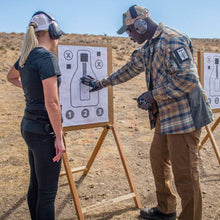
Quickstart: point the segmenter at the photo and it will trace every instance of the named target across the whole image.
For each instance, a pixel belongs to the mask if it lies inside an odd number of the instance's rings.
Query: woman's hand
[[[56,138],[55,142],[56,156],[53,158],[53,162],[59,162],[59,161],[62,157],[63,153],[65,152],[65,148],[64,143],[62,138],[60,139]]]

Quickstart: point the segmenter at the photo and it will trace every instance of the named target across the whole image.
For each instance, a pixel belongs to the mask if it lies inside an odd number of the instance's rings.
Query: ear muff
[[[32,17],[36,16],[34,15],[42,14],[46,15],[51,21],[53,21],[49,26],[48,30],[50,38],[53,39],[59,39],[63,33],[63,32],[59,27],[57,23],[53,17],[49,14],[42,11],[39,11],[35,13]]]
[[[49,29],[48,32],[49,30],[49,34],[51,38],[52,39],[59,39],[62,35],[63,33],[56,22],[54,21],[53,23],[49,25]]]
[[[134,27],[137,32],[137,33],[142,34],[146,33],[147,29],[147,22],[145,20],[141,19],[137,19],[134,23]],[[134,5],[130,7],[129,10],[130,14],[133,19],[137,17],[138,17],[138,15],[134,6],[136,5]]]
[[[145,20],[141,19],[137,19],[134,23],[135,30],[140,34],[142,34],[146,33],[147,29],[147,22]]]

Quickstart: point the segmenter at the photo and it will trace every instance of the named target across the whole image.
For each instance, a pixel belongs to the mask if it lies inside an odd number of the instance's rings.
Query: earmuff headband
[[[34,14],[32,17],[33,17],[39,14],[43,14],[47,16],[50,20],[55,21],[55,19],[49,14],[45,12],[41,11],[38,11],[35,13]]]
[[[134,6],[137,6],[135,5],[134,5],[129,8],[130,14],[133,19],[137,17],[138,15]]]

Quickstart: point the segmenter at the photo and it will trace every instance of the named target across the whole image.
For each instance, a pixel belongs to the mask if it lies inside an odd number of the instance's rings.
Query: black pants
[[[55,149],[54,145],[55,139],[55,135],[50,134],[46,135],[43,135],[25,131],[26,130],[21,129],[22,135],[25,141],[28,146],[29,159],[30,169],[30,180],[28,192],[28,204],[32,220],[54,220],[55,218],[54,204],[58,186],[58,181],[61,165],[61,159],[58,163],[51,160],[55,155]]]

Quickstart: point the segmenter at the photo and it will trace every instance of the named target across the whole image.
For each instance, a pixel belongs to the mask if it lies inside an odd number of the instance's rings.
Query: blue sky
[[[220,0],[138,0],[71,0],[39,0],[35,1],[27,0],[0,0],[0,32],[25,32],[29,21],[35,11],[42,10],[49,13],[57,20],[63,31],[67,33],[86,34],[101,35],[106,34],[109,36],[121,36],[116,33],[122,23],[122,15],[131,5],[135,4],[143,6],[149,9],[152,18],[158,22],[163,22],[165,25],[176,28],[187,34],[193,38],[220,38]]]

